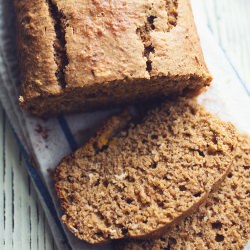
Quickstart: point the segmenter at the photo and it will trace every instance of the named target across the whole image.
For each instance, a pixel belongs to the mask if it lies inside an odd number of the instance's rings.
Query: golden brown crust
[[[200,48],[200,43],[193,17],[190,2],[189,0],[178,0],[178,10],[177,25],[168,32],[163,32],[162,26],[165,20],[161,20],[155,27],[151,34],[151,39],[155,52],[150,54],[150,58],[152,61],[152,70],[151,75],[152,77],[160,75],[168,75],[172,77],[181,76],[199,76],[203,79],[207,80],[211,78],[206,67],[202,52]]]
[[[249,227],[250,221],[250,198],[249,194],[250,190],[250,137],[245,135],[238,135],[238,141],[237,154],[230,173],[220,187],[209,196],[205,204],[201,206],[195,214],[187,218],[172,230],[159,239],[144,241],[133,241],[115,242],[115,249],[132,250],[149,250],[178,249],[182,250],[189,249],[216,249],[220,250],[229,249],[244,249],[250,237],[250,231]]]
[[[14,2],[17,19],[17,41],[19,57],[19,64],[21,76],[22,88],[22,94],[26,100],[26,98],[30,99],[38,97],[41,95],[45,96],[48,95],[55,95],[60,93],[61,88],[57,81],[55,74],[57,67],[54,58],[54,52],[53,45],[55,38],[55,34],[53,20],[50,16],[48,6],[46,0],[24,1],[15,0]]]
[[[81,87],[68,90],[66,89],[61,95],[33,98],[32,101],[26,100],[22,97],[20,99],[20,104],[26,109],[35,115],[45,117],[56,114],[61,111],[68,112],[76,111],[81,112],[93,110],[99,108],[106,108],[123,103],[124,104],[140,103],[144,101],[162,98],[166,96],[176,97],[177,96],[186,96],[190,97],[198,95],[206,87],[208,83],[204,83],[201,79],[197,79],[181,80],[179,79],[168,81],[166,77],[153,79],[149,82],[144,80],[126,81],[114,81],[113,83],[105,84],[96,84],[91,86],[87,89]],[[128,88],[119,88],[116,86],[126,86]],[[101,96],[97,93],[102,93],[102,96]]]
[[[149,112],[142,123],[135,125],[113,137],[105,148],[101,150],[85,150],[93,147],[84,147],[67,157],[58,165],[55,176],[56,188],[59,199],[64,210],[63,221],[67,226],[78,238],[93,243],[102,243],[111,239],[156,237],[163,233],[184,217],[192,213],[194,209],[202,203],[210,192],[227,174],[233,158],[236,140],[234,127],[230,124],[224,123],[204,111],[195,101],[180,100],[175,103],[167,102]],[[88,145],[98,142],[100,138],[108,136],[114,125],[98,134],[98,138],[91,139]]]
[[[128,0],[107,2],[98,0],[80,1],[45,0],[33,1],[16,1],[17,23],[20,31],[18,41],[20,56],[21,80],[23,84],[23,91],[20,100],[21,105],[36,115],[41,115],[82,109],[82,106],[86,110],[116,103],[124,103],[128,101],[136,101],[139,95],[142,100],[174,93],[183,93],[184,89],[189,88],[190,92],[196,92],[208,85],[211,80],[203,58],[190,7],[189,0],[151,0],[136,1]],[[74,98],[76,94],[80,98]]]

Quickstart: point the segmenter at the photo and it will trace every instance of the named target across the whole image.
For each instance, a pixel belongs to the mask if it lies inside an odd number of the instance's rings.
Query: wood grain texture
[[[212,31],[217,41],[224,51],[231,63],[239,74],[239,75],[250,91],[250,71],[249,69],[250,63],[250,1],[248,0],[202,0],[204,9],[208,23],[209,27]]]
[[[5,114],[0,106],[0,249],[7,250],[16,249],[20,250],[55,249],[55,245],[47,223],[45,216],[39,203],[29,178],[25,170],[23,159],[17,146]],[[247,86],[250,91],[250,72],[249,68],[250,64],[250,33],[249,29],[250,25],[250,0],[201,0],[202,2],[209,26],[218,42],[224,50],[227,56],[243,81]]]
[[[23,159],[20,152],[13,135],[12,130],[1,107],[0,108],[0,190],[0,249],[3,250],[19,249],[30,250],[42,249],[50,250],[55,249],[55,245],[47,223],[45,215],[40,205],[31,183],[30,179],[25,170]]]

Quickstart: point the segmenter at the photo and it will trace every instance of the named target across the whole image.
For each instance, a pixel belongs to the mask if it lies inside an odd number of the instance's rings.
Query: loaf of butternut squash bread
[[[14,0],[17,19],[17,42],[19,55],[20,75],[22,89],[19,101],[24,108],[35,115],[42,116],[57,114],[62,112],[83,111],[114,105],[134,102],[168,96],[185,95],[196,95],[210,83],[211,78],[204,61],[190,6],[189,0],[91,0],[87,1],[79,0],[64,1],[60,0]]]

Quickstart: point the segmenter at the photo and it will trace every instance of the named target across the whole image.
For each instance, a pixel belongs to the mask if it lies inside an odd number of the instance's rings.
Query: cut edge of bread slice
[[[249,227],[250,221],[250,194],[250,136],[245,134],[238,134],[238,144],[236,157],[230,172],[220,187],[212,192],[204,204],[192,215],[183,220],[180,224],[158,239],[141,241],[137,240],[131,240],[115,241],[113,245],[113,249],[122,250],[146,250],[181,249],[208,249],[243,249],[250,238],[250,231]]]
[[[107,237],[102,231],[96,238],[91,237],[91,232],[87,232],[87,230],[79,230],[72,222],[72,214],[77,213],[82,209],[76,207],[80,204],[74,203],[74,207],[72,212],[72,206],[68,203],[72,202],[71,193],[70,195],[66,193],[67,188],[63,187],[64,184],[71,186],[68,191],[71,192],[74,185],[72,182],[66,174],[63,169],[70,168],[79,167],[79,163],[76,163],[76,159],[83,158],[91,159],[104,152],[110,147],[114,147],[117,142],[116,137],[117,132],[122,131],[133,119],[131,113],[126,110],[122,114],[114,116],[107,121],[98,131],[94,137],[90,138],[87,144],[70,155],[64,158],[57,168],[55,175],[56,191],[64,211],[62,218],[63,223],[65,223],[69,230],[75,234],[75,236],[92,244],[104,244],[112,239],[129,238],[137,238],[141,239],[156,238],[164,234],[180,221],[195,211],[206,199],[209,194],[213,189],[217,188],[227,175],[230,170],[234,156],[233,155],[234,150],[232,147],[232,158],[227,166],[223,171],[223,173],[219,173],[217,179],[214,179],[209,189],[204,191],[204,193],[190,206],[184,211],[180,213],[171,221],[162,225],[151,231],[140,233],[136,232],[128,233],[126,229],[122,228],[126,233],[123,235],[112,235],[112,232],[106,232]],[[234,127],[230,124],[221,122],[218,118],[215,118],[209,114],[193,100],[180,99],[179,102],[183,104],[176,104],[179,105],[189,105],[192,113],[192,109],[197,109],[200,115],[206,115],[205,119],[210,118],[222,124],[227,124],[230,133],[233,139]],[[128,130],[132,130],[139,125],[133,125]],[[173,103],[169,102],[170,104],[169,109],[172,109]],[[146,117],[152,115],[152,111],[149,111],[149,113]],[[83,226],[84,222],[82,222],[79,225]],[[97,206],[95,210],[99,213]],[[162,108],[156,108],[156,110],[160,110]],[[88,205],[88,200],[84,202]],[[77,182],[76,180],[75,185],[77,187]]]

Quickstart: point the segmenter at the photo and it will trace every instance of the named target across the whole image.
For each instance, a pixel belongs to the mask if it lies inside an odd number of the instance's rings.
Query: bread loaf
[[[19,54],[20,78],[22,85],[22,91],[19,101],[22,107],[35,115],[46,116],[63,112],[78,111],[84,111],[119,104],[135,102],[172,95],[195,95],[210,84],[211,78],[204,61],[190,6],[189,0],[115,0],[111,1],[95,0],[84,1],[40,0],[14,0],[17,19],[17,42]]]

